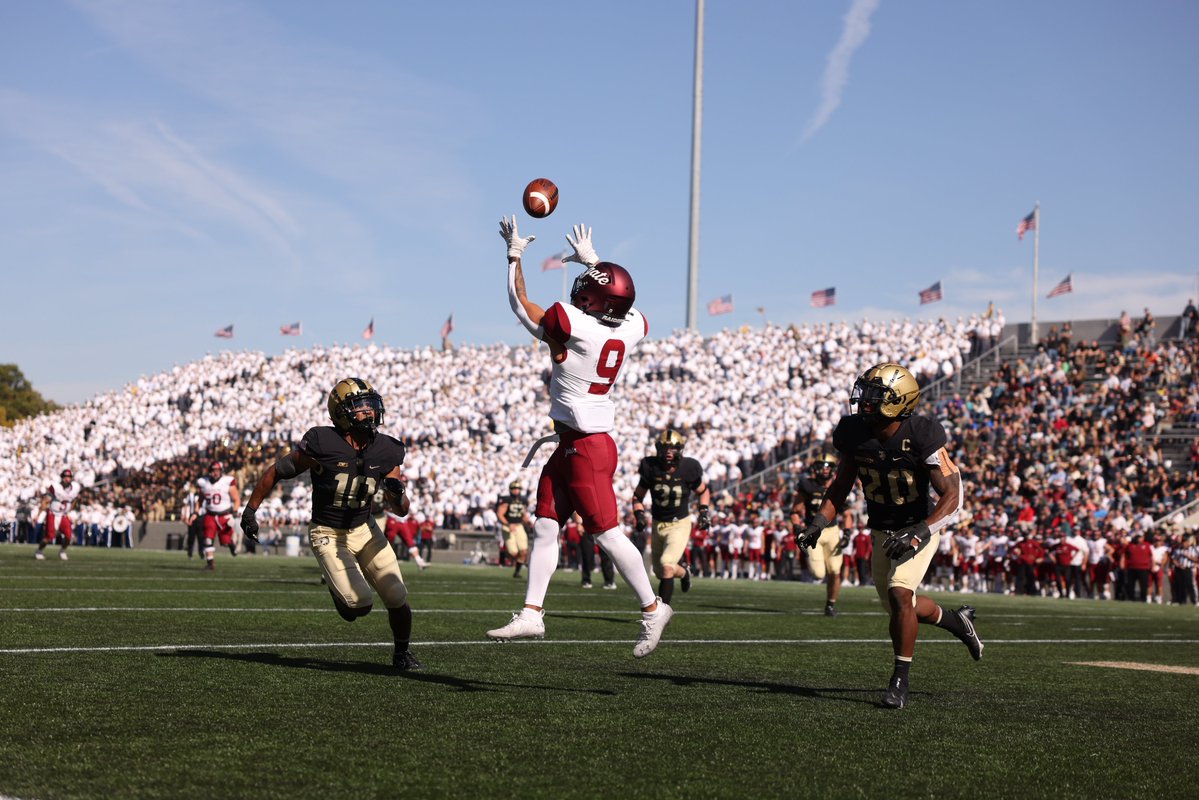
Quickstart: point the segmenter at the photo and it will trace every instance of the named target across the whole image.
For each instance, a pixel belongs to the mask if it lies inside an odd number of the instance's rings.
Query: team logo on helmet
[[[338,382],[330,392],[327,403],[329,416],[335,427],[343,433],[355,432],[372,438],[378,427],[384,423],[385,410],[382,398],[370,383],[360,378],[347,378]]]
[[[610,262],[599,262],[582,273],[575,279],[570,296],[571,304],[585,313],[596,318],[605,325],[616,327],[624,321],[633,305],[636,293],[631,275],[620,265]]]
[[[857,407],[856,413],[870,421],[888,421],[904,419],[912,415],[920,397],[921,392],[918,382],[909,370],[897,363],[889,362],[874,366],[857,378],[851,391],[850,404]]]

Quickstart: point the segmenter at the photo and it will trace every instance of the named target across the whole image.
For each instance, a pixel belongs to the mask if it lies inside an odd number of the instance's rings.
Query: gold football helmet
[[[340,380],[330,392],[327,403],[329,416],[335,427],[343,433],[353,431],[373,437],[377,428],[383,424],[385,411],[382,398],[370,383],[360,378],[351,377]],[[359,413],[368,410],[374,413],[363,419],[356,418]]]
[[[509,488],[510,493],[514,495],[518,495],[523,493],[523,483],[519,480],[515,480],[510,483]]]
[[[676,430],[668,428],[656,438],[655,447],[658,456],[668,463],[673,463],[681,459],[686,440],[684,436]]]
[[[910,371],[898,363],[889,362],[874,366],[858,377],[854,384],[850,399],[851,406],[856,405],[858,414],[872,421],[889,421],[903,419],[912,415],[920,397],[921,390],[915,378]]]
[[[809,470],[813,477],[819,480],[826,480],[832,477],[837,468],[837,459],[836,455],[829,453],[823,453],[811,463]]]

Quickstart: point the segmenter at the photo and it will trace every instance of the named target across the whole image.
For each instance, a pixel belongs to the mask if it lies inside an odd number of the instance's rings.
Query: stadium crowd
[[[373,344],[290,350],[274,358],[251,352],[224,352],[154,375],[81,404],[0,430],[0,520],[29,517],[50,476],[69,465],[85,488],[78,507],[81,521],[102,533],[119,517],[152,521],[174,518],[208,462],[219,457],[242,486],[309,427],[325,423],[325,395],[338,378],[356,374],[372,380],[387,401],[386,431],[407,441],[413,517],[441,528],[495,529],[495,496],[519,474],[519,464],[531,443],[551,430],[542,399],[548,372],[535,346],[394,349]],[[1003,365],[989,380],[943,396],[933,412],[944,422],[970,487],[965,524],[981,538],[976,547],[956,545],[940,559],[936,581],[948,587],[982,589],[984,573],[1009,591],[1053,592],[1053,546],[1073,534],[1097,535],[1111,547],[1101,558],[1116,578],[1127,545],[1145,537],[1155,519],[1195,498],[1198,451],[1187,465],[1167,465],[1145,435],[1162,419],[1199,420],[1196,339],[1153,341],[1154,328],[1143,320],[1113,350],[1073,339],[1069,324],[1051,330],[1033,358]],[[802,576],[803,556],[789,541],[790,487],[805,463],[796,461],[767,488],[738,491],[740,479],[825,441],[846,406],[847,390],[863,365],[894,358],[908,366],[922,383],[959,376],[965,362],[998,342],[1003,314],[992,309],[967,319],[727,329],[707,339],[686,330],[646,341],[626,364],[614,436],[623,455],[616,479],[617,497],[627,501],[636,482],[636,465],[657,432],[670,425],[688,436],[687,453],[703,464],[719,510],[718,524],[693,547],[713,575]],[[298,480],[265,502],[259,516],[267,529],[302,525],[311,503],[308,483]],[[995,574],[1017,574],[1022,539],[1035,539],[1050,554],[1037,561],[1035,585]],[[758,536],[766,554],[758,561],[727,553],[726,540]],[[1188,546],[1179,529],[1157,526],[1171,554]],[[1107,595],[1125,594],[1113,581]]]

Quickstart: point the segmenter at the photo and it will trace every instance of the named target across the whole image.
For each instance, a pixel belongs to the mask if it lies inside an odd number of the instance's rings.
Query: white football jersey
[[[197,485],[203,497],[202,505],[206,514],[229,514],[232,510],[232,499],[230,495],[230,489],[235,483],[234,475],[226,474],[213,482],[206,476],[197,480]]]
[[[631,309],[625,321],[615,328],[607,326],[571,305],[556,302],[546,312],[541,324],[544,339],[556,342],[566,348],[566,358],[553,364],[550,385],[551,407],[549,417],[583,433],[610,432],[614,426],[614,404],[609,391],[618,378],[626,357],[648,333],[648,321],[638,310]]]
[[[50,496],[49,512],[57,516],[65,515],[69,513],[81,490],[81,485],[76,482],[72,482],[69,487],[65,486],[60,482],[53,482],[50,486],[48,492]]]
[[[765,529],[761,526],[747,526],[745,538],[747,547],[752,550],[759,550],[763,549],[763,545]]]

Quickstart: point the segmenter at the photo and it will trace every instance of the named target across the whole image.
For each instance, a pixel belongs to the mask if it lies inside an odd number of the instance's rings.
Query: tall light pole
[[[699,265],[700,164],[701,160],[703,47],[704,13],[704,0],[696,0],[696,28],[693,99],[693,125],[690,196],[689,239],[686,327],[690,330],[697,330]]]

